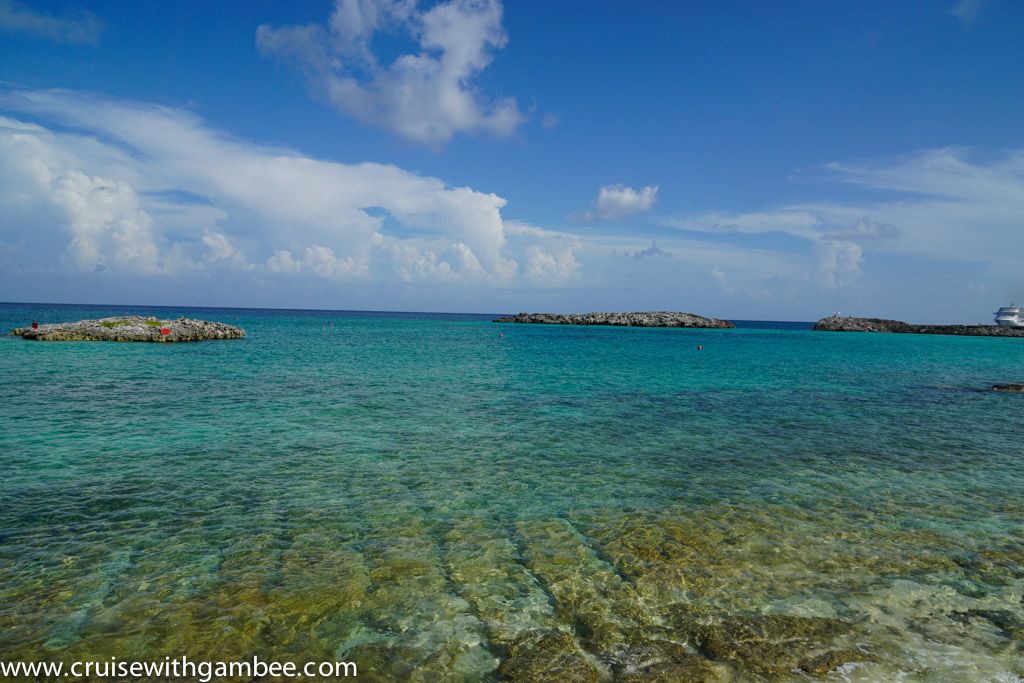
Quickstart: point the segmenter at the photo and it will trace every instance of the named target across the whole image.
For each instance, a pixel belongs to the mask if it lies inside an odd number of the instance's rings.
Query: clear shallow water
[[[543,660],[561,662],[548,680],[648,680],[665,670],[680,680],[803,680],[830,669],[814,659],[834,652],[832,680],[1015,681],[1024,675],[1024,396],[984,391],[991,383],[1024,380],[1024,344],[1012,339],[822,333],[787,325],[706,331],[493,325],[486,316],[146,308],[163,316],[190,315],[244,326],[246,340],[174,345],[33,342],[0,337],[0,659],[191,658],[354,659],[368,680],[492,680],[504,675],[542,681]],[[138,309],[0,305],[0,327],[111,315]]]

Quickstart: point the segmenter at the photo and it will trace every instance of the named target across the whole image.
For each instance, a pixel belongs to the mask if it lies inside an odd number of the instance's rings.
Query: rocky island
[[[238,327],[216,322],[179,318],[175,320],[163,320],[155,317],[131,316],[121,316],[64,323],[40,324],[13,329],[10,333],[30,340],[49,341],[124,341],[147,342],[170,342],[241,338],[245,336],[245,331]]]
[[[610,313],[606,312],[574,314],[527,313],[523,312],[512,316],[502,317],[492,321],[502,323],[552,324],[569,325],[598,325],[644,327],[701,328],[735,328],[734,324],[725,320],[705,317],[690,313],[680,312],[626,312]]]
[[[912,324],[895,320],[841,316],[829,316],[819,320],[814,326],[815,331],[864,332],[876,332],[978,336],[1024,337],[1024,328],[1005,327],[994,325],[926,325]]]

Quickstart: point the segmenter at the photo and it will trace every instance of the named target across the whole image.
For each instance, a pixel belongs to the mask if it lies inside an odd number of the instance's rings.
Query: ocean
[[[186,655],[194,659],[353,660],[363,680],[675,680],[1022,681],[1024,669],[1024,395],[990,391],[993,383],[1024,381],[1024,339],[812,332],[809,323],[740,323],[736,330],[650,329],[492,324],[488,315],[0,304],[0,327],[132,313],[195,317],[241,325],[246,339],[183,344],[0,341],[0,660],[149,660]]]

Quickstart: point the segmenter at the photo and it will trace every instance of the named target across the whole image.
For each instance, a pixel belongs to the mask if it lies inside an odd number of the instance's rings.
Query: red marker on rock
[[[31,324],[32,329],[38,329],[39,325],[39,323],[34,321]]]
[[[166,327],[162,327],[160,330],[160,334],[163,335],[169,335],[170,333],[170,329]]]

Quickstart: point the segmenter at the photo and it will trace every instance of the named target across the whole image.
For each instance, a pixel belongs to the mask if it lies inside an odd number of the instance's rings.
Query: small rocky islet
[[[569,325],[595,325],[641,327],[680,328],[706,328],[728,329],[735,328],[734,324],[726,320],[701,316],[692,313],[659,311],[655,312],[602,312],[571,314],[531,313],[522,312],[515,315],[497,318],[492,322],[509,323]]]
[[[154,316],[117,316],[62,323],[36,324],[32,326],[15,328],[10,334],[30,340],[45,341],[107,341],[130,342],[175,342],[241,338],[246,334],[242,328],[218,322],[190,319],[182,317],[172,320],[160,319]]]
[[[832,315],[818,320],[813,329],[817,331],[852,332],[869,332],[977,336],[1024,337],[1024,328],[1005,327],[996,325],[929,325],[913,324],[896,320]]]

